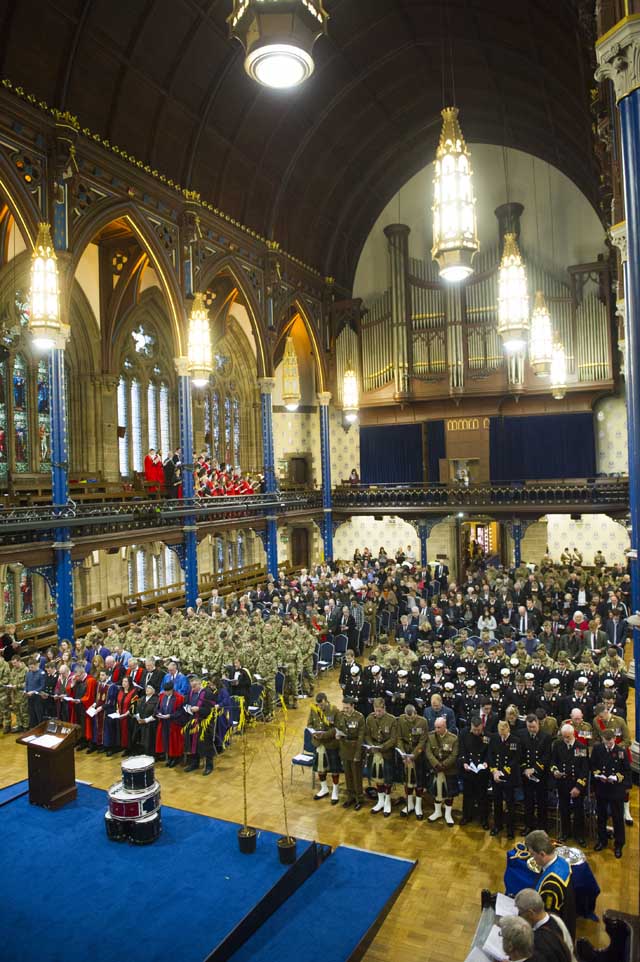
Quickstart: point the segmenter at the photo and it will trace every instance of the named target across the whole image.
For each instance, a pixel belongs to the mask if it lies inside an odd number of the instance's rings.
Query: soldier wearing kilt
[[[339,800],[339,782],[341,766],[338,748],[338,742],[335,737],[335,727],[334,720],[337,709],[331,705],[325,693],[319,692],[315,699],[315,704],[311,706],[307,726],[313,732],[314,756],[313,770],[318,774],[320,785],[318,792],[314,796],[314,800],[318,800],[330,794],[327,782],[327,774],[331,775],[332,784],[331,797],[331,805],[337,805]]]
[[[434,812],[429,816],[429,821],[435,821],[442,817],[442,808],[444,803],[444,817],[447,825],[453,825],[452,808],[453,797],[458,794],[457,760],[458,754],[458,737],[447,730],[446,718],[437,717],[434,724],[434,731],[429,734],[426,746],[426,757],[432,770],[431,777],[432,786],[431,790],[435,800]]]
[[[397,749],[401,753],[404,787],[406,802],[405,806],[401,812],[401,816],[407,817],[413,810],[418,820],[423,820],[422,799],[426,784],[426,767],[425,748],[429,733],[428,724],[425,718],[417,714],[415,707],[407,704],[403,714],[397,719]]]
[[[378,697],[373,699],[373,712],[366,718],[365,735],[367,746],[371,753],[370,769],[372,780],[375,782],[379,800],[371,810],[372,815],[384,809],[384,818],[391,815],[391,793],[394,780],[394,758],[396,742],[396,717],[386,712],[384,698]]]

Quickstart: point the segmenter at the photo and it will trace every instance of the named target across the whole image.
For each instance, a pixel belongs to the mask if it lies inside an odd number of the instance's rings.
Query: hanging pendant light
[[[233,11],[227,19],[231,37],[240,40],[245,50],[245,71],[262,86],[278,89],[292,88],[300,85],[312,74],[315,66],[312,53],[316,40],[327,33],[328,14],[324,11],[322,0],[233,0]]]
[[[535,374],[540,377],[549,375],[551,368],[553,353],[553,335],[551,317],[542,291],[536,292],[535,304],[531,318],[531,327],[529,347],[529,362]]]
[[[358,419],[359,405],[359,395],[357,375],[349,360],[349,362],[343,376],[343,411],[345,419],[348,423],[353,423]]]
[[[188,358],[189,374],[195,387],[202,387],[206,385],[213,370],[211,336],[209,317],[202,293],[195,293],[189,320],[188,337]]]
[[[433,211],[433,235],[432,258],[438,263],[440,276],[450,282],[461,282],[473,272],[472,259],[479,249],[470,157],[458,120],[458,108],[450,107],[442,110],[443,124],[435,161]]]
[[[498,315],[498,334],[501,336],[506,353],[515,353],[526,348],[529,329],[529,301],[526,269],[517,242],[515,233],[506,233],[504,239],[504,248],[499,270]]]
[[[560,342],[556,342],[553,347],[553,355],[551,364],[550,377],[552,395],[554,399],[559,400],[563,399],[566,393],[567,383],[567,369],[565,348]]]
[[[32,255],[28,328],[32,336],[34,347],[43,350],[49,350],[53,347],[61,334],[68,334],[69,328],[60,321],[60,302],[57,258],[51,237],[49,223],[43,222],[39,224],[37,239]]]
[[[288,336],[286,340],[283,361],[283,402],[287,411],[294,412],[298,409],[301,398],[299,371],[297,357],[292,337]]]

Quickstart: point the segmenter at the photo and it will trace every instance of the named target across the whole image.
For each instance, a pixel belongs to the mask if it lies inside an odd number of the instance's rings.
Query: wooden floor
[[[390,819],[370,815],[368,805],[358,813],[312,799],[309,769],[295,769],[288,801],[291,833],[332,845],[346,843],[385,853],[419,859],[419,864],[366,954],[365,962],[457,962],[465,958],[479,915],[480,889],[502,890],[507,838],[494,839],[477,827],[448,827],[441,821],[434,825],[399,818],[397,807]],[[215,773],[206,779],[198,773],[186,774],[180,769],[168,770],[160,763],[157,770],[164,804],[233,821],[241,820],[242,797],[239,738],[230,751],[217,760]],[[589,852],[589,860],[602,891],[597,904],[600,916],[608,908],[638,914],[639,890],[639,832],[638,791],[635,787],[631,798],[635,825],[628,831],[623,860],[615,860],[611,849],[602,853]],[[283,831],[282,811],[274,775],[273,725],[258,725],[249,734],[252,758],[250,776],[252,787],[249,822],[272,831]],[[76,776],[104,790],[119,779],[119,757],[76,754]],[[15,736],[0,736],[0,787],[26,777],[26,750],[15,743]],[[290,711],[287,758],[302,749],[302,730],[307,720],[308,701],[301,700],[299,710]],[[601,924],[579,920],[578,932],[600,945],[608,944]],[[322,687],[336,698],[339,692],[336,672],[322,678]],[[454,814],[461,804],[457,799]]]

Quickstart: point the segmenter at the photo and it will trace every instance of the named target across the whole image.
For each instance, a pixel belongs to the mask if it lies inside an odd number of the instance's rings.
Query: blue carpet
[[[282,962],[342,962],[348,959],[408,878],[416,862],[343,846],[339,846],[314,873],[231,958],[229,962],[265,962],[270,959]]]
[[[287,869],[279,864],[275,834],[263,832],[258,837],[256,855],[242,857],[237,850],[237,825],[163,806],[162,811],[163,832],[158,842],[146,847],[108,841],[102,820],[107,806],[106,792],[78,784],[78,799],[54,812],[30,805],[25,795],[0,809],[4,898],[0,899],[1,958],[33,962],[114,962],[135,953],[149,962],[163,962],[177,954],[181,962],[201,962],[283,876]],[[312,843],[298,840],[299,856]]]
[[[28,780],[26,779],[0,789],[0,806],[2,806],[24,794],[27,794],[29,789]]]

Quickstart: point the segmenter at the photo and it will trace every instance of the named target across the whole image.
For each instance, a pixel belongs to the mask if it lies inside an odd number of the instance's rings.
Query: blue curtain
[[[445,424],[444,420],[426,422],[427,442],[427,457],[428,481],[432,483],[437,483],[441,480],[439,472],[440,468],[439,461],[446,457],[445,433]]]
[[[423,479],[422,440],[422,424],[417,424],[366,427],[360,427],[360,469],[361,481],[365,484],[388,483],[421,483]]]
[[[493,481],[508,481],[545,478],[580,478],[593,477],[596,472],[595,445],[593,419],[591,413],[514,417],[492,417],[490,421],[490,476]]]

